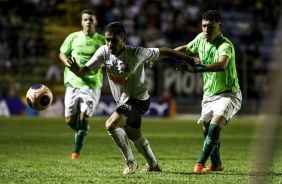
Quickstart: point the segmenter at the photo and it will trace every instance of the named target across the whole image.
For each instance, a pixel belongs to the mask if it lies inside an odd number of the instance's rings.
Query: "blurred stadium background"
[[[80,19],[80,13],[82,9],[92,9],[96,11],[99,23],[96,31],[103,34],[105,25],[113,21],[122,21],[126,27],[128,34],[128,44],[149,47],[167,47],[174,48],[180,45],[187,44],[197,34],[201,31],[201,16],[207,9],[217,9],[221,11],[223,19],[223,34],[233,42],[236,50],[237,69],[244,100],[242,108],[237,115],[259,115],[265,110],[262,104],[265,96],[268,92],[270,81],[268,71],[273,67],[271,57],[281,5],[281,0],[211,0],[207,2],[203,0],[47,0],[0,0],[0,99],[15,98],[22,98],[30,86],[39,83],[46,84],[53,92],[56,99],[63,99],[65,88],[63,84],[63,67],[58,57],[60,45],[69,33],[81,30]],[[200,102],[202,98],[202,88],[201,75],[194,75],[187,73],[175,72],[172,61],[168,59],[162,62],[158,62],[152,69],[146,66],[146,83],[153,98],[165,101],[175,102],[175,114],[187,114],[200,113]],[[107,79],[103,88],[102,98],[106,98],[111,96]]]

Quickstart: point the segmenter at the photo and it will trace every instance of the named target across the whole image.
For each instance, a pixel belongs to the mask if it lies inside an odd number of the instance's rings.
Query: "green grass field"
[[[10,118],[1,118],[0,119],[0,183],[6,184],[11,183],[18,184],[29,183],[65,183],[63,184],[72,183],[91,183],[104,184],[119,183],[123,184],[128,183],[164,184],[195,183],[210,183],[214,184],[219,183],[250,183],[256,178],[264,176],[260,175],[255,175],[254,170],[255,164],[251,161],[254,155],[253,150],[254,140],[256,139],[255,130],[256,121],[251,119],[235,118],[221,131],[221,156],[225,170],[222,172],[217,172],[200,175],[193,174],[193,168],[200,155],[203,143],[202,129],[201,125],[196,124],[196,120],[165,119],[153,118],[144,118],[142,128],[144,136],[148,139],[153,150],[159,162],[163,168],[163,172],[159,173],[142,173],[138,172],[132,175],[121,175],[124,168],[124,162],[121,154],[119,150],[105,130],[104,125],[106,117],[95,118],[91,118],[89,123],[91,127],[86,141],[81,153],[81,159],[73,162],[70,158],[73,147],[74,133],[64,122],[63,118],[14,117]],[[267,176],[268,183],[282,183],[282,151],[281,146],[282,138],[281,131],[277,139],[277,150],[273,159],[274,161]],[[146,160],[132,147],[133,152],[141,170]]]

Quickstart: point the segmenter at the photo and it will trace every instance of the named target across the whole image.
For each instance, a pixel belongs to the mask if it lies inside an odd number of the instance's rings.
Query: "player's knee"
[[[65,118],[66,123],[71,129],[76,130],[77,130],[77,124],[76,123],[71,116]]]
[[[66,117],[65,120],[67,124],[71,124],[73,121],[71,117]]]
[[[76,130],[77,130],[77,124],[73,122],[66,122],[66,123],[71,129]]]
[[[128,137],[131,141],[135,141],[139,139],[142,135],[141,133],[132,133],[126,132]]]
[[[108,119],[105,124],[105,127],[107,131],[111,131],[115,130],[114,122],[109,119]]]
[[[132,141],[138,140],[142,135],[142,133],[140,129],[140,126],[139,128],[133,127],[129,125],[127,125],[123,127],[125,128],[124,129],[129,139]]]

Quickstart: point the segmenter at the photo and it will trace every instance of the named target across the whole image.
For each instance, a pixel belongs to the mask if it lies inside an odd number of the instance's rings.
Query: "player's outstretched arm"
[[[152,60],[148,61],[150,67],[152,67],[154,62],[158,61],[164,58],[175,58],[183,61],[193,66],[195,65],[196,60],[195,60],[196,58],[191,57],[186,54],[183,53],[175,50],[173,49],[167,48],[163,47],[165,48],[159,48],[160,53],[159,57],[155,60]]]
[[[194,57],[189,56],[188,53],[184,52],[182,51],[184,50],[179,50],[179,51],[174,49],[166,48],[159,48],[160,53],[159,57],[155,60],[152,60],[148,61],[150,67],[152,67],[154,62],[158,61],[164,58],[175,58],[181,60],[186,63],[192,66],[199,64],[199,59]]]
[[[173,49],[167,48],[159,48],[160,52],[160,57],[163,58],[175,58],[183,61],[189,64],[190,65],[194,66],[196,61],[196,58],[189,56],[188,55],[181,52],[177,51]]]
[[[67,60],[67,65],[64,65],[67,67],[76,75],[80,77],[82,77],[86,75],[90,72],[90,69],[86,66],[84,66],[80,67],[77,63],[74,57],[71,58],[70,56]]]
[[[180,46],[174,49],[175,50],[183,53],[188,55],[192,53],[191,52],[187,47],[187,45],[184,45]]]

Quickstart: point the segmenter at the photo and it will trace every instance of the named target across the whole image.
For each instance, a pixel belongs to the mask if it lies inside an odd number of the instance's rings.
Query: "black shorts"
[[[116,109],[116,111],[123,114],[126,118],[126,125],[128,125],[132,127],[137,129],[141,127],[141,123],[142,117],[148,110],[150,106],[150,99],[144,100],[133,99],[129,99],[126,103]]]

